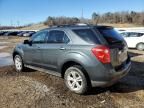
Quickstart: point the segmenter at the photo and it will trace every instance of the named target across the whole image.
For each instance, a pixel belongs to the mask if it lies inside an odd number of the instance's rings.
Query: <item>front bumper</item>
[[[117,82],[117,81],[123,77],[130,71],[131,67],[131,63],[129,60],[129,62],[125,67],[118,71],[115,71],[114,68],[112,72],[110,72],[110,80],[108,81],[95,81],[91,80],[91,83],[92,87],[105,87],[110,86]]]

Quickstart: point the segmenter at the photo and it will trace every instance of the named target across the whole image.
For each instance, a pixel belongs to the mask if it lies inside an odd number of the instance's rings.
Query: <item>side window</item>
[[[69,38],[67,36],[63,31],[53,30],[54,31],[50,31],[49,34],[48,39],[48,43],[68,43],[69,42]]]
[[[138,33],[131,32],[130,34],[129,32],[129,37],[138,37]]]
[[[126,32],[122,33],[121,34],[125,37],[129,37],[129,34]]]
[[[46,41],[47,32],[45,30],[44,32],[40,32],[34,35],[34,37],[32,39],[32,43],[45,43]]]
[[[138,37],[140,37],[144,35],[144,33],[138,33]]]

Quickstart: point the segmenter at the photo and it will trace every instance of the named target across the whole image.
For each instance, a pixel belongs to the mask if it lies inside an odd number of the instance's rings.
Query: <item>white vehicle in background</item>
[[[120,33],[124,38],[127,43],[128,47],[131,48],[135,48],[139,50],[144,50],[144,32],[138,32],[126,31],[122,31],[124,32],[120,32]]]

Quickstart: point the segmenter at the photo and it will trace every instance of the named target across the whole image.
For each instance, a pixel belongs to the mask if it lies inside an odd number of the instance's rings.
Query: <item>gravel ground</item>
[[[78,95],[71,92],[66,88],[64,84],[63,79],[41,72],[30,70],[28,72],[18,73],[16,72],[14,67],[12,66],[8,66],[0,68],[0,104],[0,108],[20,108],[18,107],[25,108],[36,108],[47,108],[51,107],[58,108],[98,108],[98,107],[105,108],[105,107],[110,108],[143,108],[144,106],[143,102],[144,96],[144,75],[142,65],[144,64],[136,62],[138,63],[133,62],[133,66],[131,71],[130,72],[126,77],[122,79],[116,84],[111,87],[105,88],[93,88],[85,95]]]
[[[127,76],[122,79],[116,84],[111,87],[105,88],[93,88],[85,95],[78,95],[71,92],[66,88],[64,84],[63,79],[56,77],[42,72],[31,70],[26,71],[28,72],[18,73],[16,72],[14,66],[9,66],[1,67],[0,70],[0,108],[69,108],[122,108],[143,108],[144,106],[143,99],[144,101],[144,52],[135,50],[134,51],[133,49],[129,51],[132,58],[132,68],[130,72]],[[6,51],[7,49],[3,50]],[[10,49],[7,50],[10,51]]]

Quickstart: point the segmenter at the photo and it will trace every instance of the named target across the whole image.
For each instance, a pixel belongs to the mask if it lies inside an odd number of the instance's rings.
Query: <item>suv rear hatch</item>
[[[116,31],[115,32],[114,28],[107,26],[98,26],[94,27],[97,33],[98,32],[101,34],[108,44],[108,46],[110,49],[111,59],[111,63],[115,68],[120,66],[124,64],[128,58],[127,49],[128,51],[127,45],[125,41],[121,35]]]

